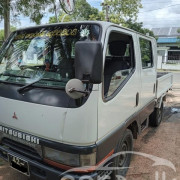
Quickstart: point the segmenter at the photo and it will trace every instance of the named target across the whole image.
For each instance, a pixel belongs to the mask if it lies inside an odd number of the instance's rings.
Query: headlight
[[[63,152],[49,148],[45,147],[44,150],[44,157],[55,162],[71,166],[78,166],[80,165],[80,161],[79,156],[78,154],[74,154]]]
[[[83,155],[68,153],[56,150],[51,148],[45,147],[44,148],[44,158],[45,158],[58,163],[70,166],[80,167],[85,166],[92,166],[96,165],[96,153],[89,154],[87,155]]]
[[[94,153],[86,155],[80,155],[80,163],[81,167],[86,166],[95,166],[96,164],[96,152],[94,152]]]

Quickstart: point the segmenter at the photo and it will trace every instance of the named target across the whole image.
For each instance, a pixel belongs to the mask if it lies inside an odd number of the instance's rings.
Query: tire
[[[150,126],[154,127],[158,127],[160,124],[162,120],[163,114],[163,106],[164,108],[163,103],[162,101],[161,106],[160,108],[155,108],[153,112],[150,116],[149,118],[149,122]]]
[[[113,167],[128,167],[123,169],[119,169],[113,170],[113,171],[111,175],[111,179],[114,180],[119,179],[115,177],[118,175],[119,175],[123,177],[125,177],[126,174],[128,170],[128,168],[130,164],[132,154],[130,153],[126,154],[122,154],[121,156],[121,154],[115,157],[114,160]],[[127,129],[124,134],[123,138],[122,139],[118,145],[116,150],[115,153],[126,151],[132,151],[133,149],[133,137],[132,132],[128,129]]]

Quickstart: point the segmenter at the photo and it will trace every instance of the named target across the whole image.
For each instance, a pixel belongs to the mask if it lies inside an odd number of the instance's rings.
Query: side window
[[[112,98],[119,92],[120,86],[121,88],[130,75],[133,70],[135,66],[134,54],[133,45],[133,41],[132,36],[125,34],[116,32],[112,32],[109,37],[109,39],[107,47],[104,71],[104,97],[107,98]]]
[[[141,55],[142,67],[143,69],[153,67],[153,63],[152,52],[152,48],[151,41],[141,38],[140,39],[140,45]]]

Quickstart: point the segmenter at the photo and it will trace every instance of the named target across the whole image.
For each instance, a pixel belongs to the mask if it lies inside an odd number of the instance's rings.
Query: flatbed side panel
[[[157,91],[156,96],[157,100],[159,98],[171,88],[173,84],[173,74],[171,73],[164,73],[164,76],[161,72],[161,74],[157,79]]]

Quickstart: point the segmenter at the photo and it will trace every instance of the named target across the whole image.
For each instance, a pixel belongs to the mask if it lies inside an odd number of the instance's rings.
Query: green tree
[[[104,0],[103,6],[103,10],[104,12],[108,10],[106,9],[108,6],[109,16],[109,21],[118,24],[122,24],[126,22],[127,20],[132,19],[135,21],[137,19],[138,11],[139,13],[139,8],[142,8],[141,0],[108,0]]]
[[[9,36],[10,32],[10,0],[2,0],[4,1],[0,1],[0,13],[1,19],[4,19],[4,27],[5,31],[4,32],[5,39]]]
[[[12,15],[11,17],[17,17],[21,14],[25,16],[29,16],[32,21],[37,23],[39,25],[42,18],[44,15],[45,8],[51,3],[52,3],[52,0],[0,0],[0,16],[1,20],[4,19],[4,23],[5,35],[4,34],[5,39],[9,36],[10,32],[10,12]]]
[[[104,14],[103,13],[99,13],[98,9],[93,7],[91,7],[91,5],[85,0],[76,0],[76,4],[74,13],[71,15],[67,15],[62,11],[60,11],[58,19],[58,21],[61,21],[64,17],[64,22],[72,21],[76,21],[91,20],[104,20],[103,18]],[[53,23],[57,22],[57,20],[55,16],[54,16],[49,19],[50,24],[51,23]]]
[[[0,47],[1,47],[5,39],[4,36],[4,29],[3,29],[1,30],[0,31]],[[12,32],[16,30],[16,27],[11,26],[10,28],[10,32]]]
[[[141,0],[104,0],[103,6],[104,18],[106,13],[107,16],[108,14],[109,20],[109,21],[118,24],[120,24],[125,27],[129,28],[146,35],[147,34],[149,34],[151,36],[155,37],[153,32],[151,30],[144,28],[143,29],[143,24],[141,21],[140,23],[136,22],[138,13],[140,8],[142,8]]]
[[[55,16],[54,16],[52,21],[55,23],[58,23],[59,22],[58,13],[59,9],[60,11],[60,4],[56,2],[58,1],[55,0],[49,0],[50,5],[49,12],[54,13]]]
[[[0,30],[0,46],[1,46],[4,40],[4,30]]]
[[[139,22],[133,22],[132,18],[131,20],[130,18],[129,20],[123,23],[123,27],[124,26],[131,29],[136,31],[145,35],[149,34],[151,36],[156,38],[153,32],[153,31],[150,30],[146,28],[143,28],[143,23],[142,22],[138,23]]]
[[[105,15],[103,11],[99,11],[98,14],[93,14],[89,15],[89,19],[87,20],[92,20],[105,21]]]
[[[49,23],[54,23],[61,22],[63,19],[63,22],[66,22],[73,21],[72,16],[69,15],[64,12],[60,11],[62,12],[59,13],[58,20],[57,19],[55,16],[50,17],[49,19]]]
[[[75,11],[72,16],[74,18],[72,19],[76,21],[85,20],[89,20],[90,16],[91,15],[98,16],[98,9],[97,9],[93,7],[91,7],[91,5],[85,0],[77,0],[76,3]]]

